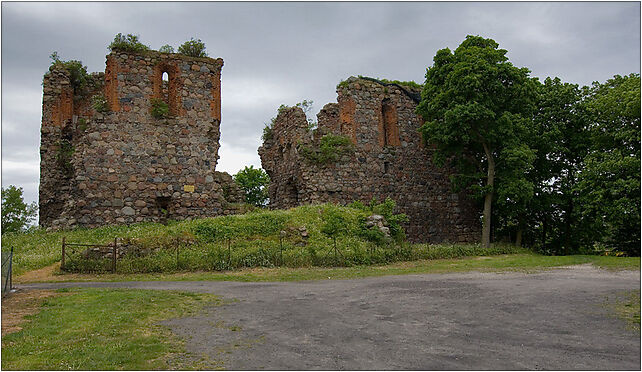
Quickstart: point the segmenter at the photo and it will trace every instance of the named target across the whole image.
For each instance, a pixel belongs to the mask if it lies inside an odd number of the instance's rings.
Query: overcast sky
[[[15,185],[24,187],[26,201],[37,201],[39,176],[39,138],[42,98],[42,77],[50,65],[49,55],[56,50],[63,59],[81,59],[90,72],[104,70],[106,47],[118,32],[139,34],[142,42],[156,49],[165,44],[176,47],[191,37],[203,39],[210,57],[223,57],[221,146],[218,170],[235,173],[246,165],[261,166],[257,152],[263,127],[282,103],[292,105],[305,99],[314,100],[314,114],[326,103],[336,101],[336,83],[352,75],[358,75],[423,82],[425,72],[437,50],[445,47],[456,48],[468,33],[492,38],[508,51],[508,57],[516,66],[529,68],[536,77],[557,76],[566,81],[584,85],[608,79],[614,74],[640,73],[640,3],[583,3],[577,2],[555,3],[363,3],[112,3],[20,3],[2,2],[2,186]]]

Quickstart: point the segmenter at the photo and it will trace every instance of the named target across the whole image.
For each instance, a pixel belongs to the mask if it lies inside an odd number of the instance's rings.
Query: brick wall
[[[211,216],[236,212],[234,203],[242,201],[242,194],[228,175],[215,172],[218,156],[220,129],[220,72],[223,65],[222,59],[198,58],[149,51],[141,54],[113,52],[107,56],[105,73],[91,75],[97,88],[82,96],[74,93],[65,69],[54,68],[46,75],[43,84],[43,111],[41,138],[40,224],[45,227],[97,226],[107,224]],[[153,98],[165,100],[170,106],[170,118],[158,119],[151,116],[151,102]],[[102,93],[112,109],[104,114],[91,109],[91,97]],[[168,72],[169,82],[163,87],[162,74]]]
[[[326,105],[318,115],[319,128],[315,131],[309,131],[304,113],[298,108],[290,108],[279,113],[274,124],[271,137],[259,149],[262,165],[272,179],[269,189],[271,208],[286,208],[308,203],[332,202],[346,204],[356,200],[367,202],[374,197],[381,201],[388,197],[396,200],[398,211],[408,215],[410,220],[406,227],[408,238],[416,242],[471,242],[479,239],[481,229],[478,209],[464,194],[452,192],[449,177],[450,170],[432,165],[430,147],[424,146],[418,130],[423,121],[415,114],[418,92],[411,89],[359,78],[351,78],[337,88],[338,103]],[[355,143],[355,151],[344,155],[339,161],[323,165],[311,163],[300,154],[301,145],[314,146],[325,133],[343,134]]]

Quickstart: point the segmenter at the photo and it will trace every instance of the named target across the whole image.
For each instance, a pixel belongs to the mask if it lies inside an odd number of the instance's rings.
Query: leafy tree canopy
[[[12,185],[7,188],[2,188],[2,218],[1,220],[2,234],[10,232],[18,232],[23,231],[27,228],[29,224],[33,222],[37,213],[37,207],[36,203],[26,204],[23,199],[23,190]]]
[[[592,119],[591,130],[591,147],[585,161],[585,166],[580,175],[577,187],[584,219],[590,224],[587,230],[594,240],[608,247],[619,249],[634,255],[640,255],[640,186],[641,157],[640,152],[640,74],[632,74],[627,76],[616,76],[603,84],[595,83],[590,90],[587,105]]]
[[[484,212],[482,242],[485,247],[490,245],[490,222],[492,202],[501,184],[495,185],[497,176],[502,176],[506,187],[505,193],[511,194],[513,198],[528,199],[533,189],[522,176],[521,170],[527,169],[534,158],[533,152],[522,140],[530,135],[532,114],[534,110],[536,81],[530,78],[528,69],[515,67],[508,60],[506,53],[494,40],[469,35],[454,52],[447,48],[437,51],[433,66],[427,69],[425,82],[422,92],[422,99],[416,111],[424,118],[425,122],[421,129],[425,141],[436,148],[435,161],[442,166],[448,158],[453,157],[453,164],[459,171],[455,178],[456,185],[468,188],[484,198]]]
[[[234,180],[245,193],[245,199],[247,203],[257,206],[263,206],[267,205],[268,199],[268,192],[267,188],[270,181],[269,177],[263,169],[259,168],[254,168],[251,166],[245,168],[233,176]]]

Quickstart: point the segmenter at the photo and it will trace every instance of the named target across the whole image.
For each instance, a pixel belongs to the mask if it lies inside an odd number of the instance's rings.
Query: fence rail
[[[77,252],[73,249],[71,249],[71,254],[68,252],[67,248],[77,247],[100,248],[112,248],[111,270],[114,274],[116,272],[117,250],[118,238],[114,238],[114,243],[106,245],[104,244],[74,243],[66,243],[66,237],[62,237],[61,260],[61,270],[65,269],[66,258],[72,259],[71,255]]]
[[[2,297],[3,297],[12,290],[12,266],[13,250],[13,246],[9,252],[2,252],[2,271],[1,269],[2,275],[1,279],[2,281],[1,285],[2,287]]]

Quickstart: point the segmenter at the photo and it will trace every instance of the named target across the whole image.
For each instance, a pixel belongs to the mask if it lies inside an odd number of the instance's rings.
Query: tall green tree
[[[434,58],[433,66],[427,69],[425,82],[417,112],[424,118],[425,122],[421,129],[425,141],[435,148],[434,159],[439,164],[444,164],[449,157],[459,173],[454,178],[456,186],[467,187],[483,199],[483,213],[482,244],[486,247],[490,246],[491,218],[493,199],[497,196],[495,181],[498,174],[507,174],[507,185],[526,184],[519,176],[519,168],[528,164],[533,157],[532,149],[524,145],[523,139],[529,136],[535,100],[535,81],[529,77],[530,70],[513,66],[506,56],[507,51],[503,49],[493,40],[469,35],[453,53],[447,48],[439,50]],[[523,186],[512,187],[516,192]],[[508,171],[511,167],[518,171]]]
[[[37,207],[36,203],[26,204],[23,199],[23,189],[11,185],[7,188],[2,188],[1,193],[2,199],[2,203],[1,207],[2,211],[1,216],[1,222],[2,234],[10,232],[19,232],[24,230],[29,224],[33,222],[37,213]]]
[[[252,165],[245,168],[233,176],[234,180],[245,193],[245,199],[247,203],[257,206],[265,206],[268,201],[268,188],[270,180],[266,172],[260,168],[254,168]]]
[[[581,173],[576,187],[580,197],[582,208],[582,217],[588,226],[586,239],[635,255],[640,255],[640,164],[641,160],[640,151],[640,74],[631,74],[627,76],[616,76],[602,84],[594,83],[586,100],[591,119],[591,146],[585,160],[585,166]]]
[[[529,143],[536,153],[533,170],[529,175],[535,187],[535,196],[528,208],[529,220],[531,227],[531,242],[544,252],[551,253],[569,253],[578,251],[581,232],[579,226],[577,191],[575,187],[578,176],[582,169],[584,158],[587,154],[590,140],[588,116],[584,102],[585,89],[580,88],[576,85],[562,82],[559,78],[548,78],[538,87],[537,110],[534,116],[534,135],[529,139]]]

